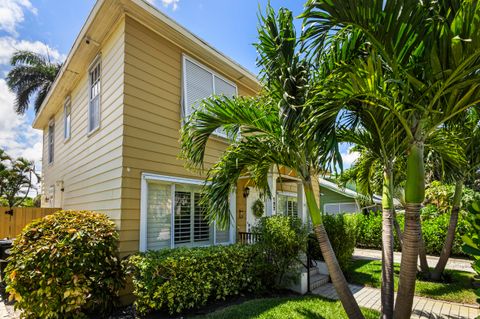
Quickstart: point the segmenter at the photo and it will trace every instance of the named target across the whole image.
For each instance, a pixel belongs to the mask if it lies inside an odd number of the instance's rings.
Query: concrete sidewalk
[[[471,260],[456,258],[449,258],[448,263],[447,261],[446,269],[456,270],[470,272],[475,273],[471,266],[472,261]],[[381,251],[379,250],[367,249],[355,248],[353,256],[354,259],[375,260],[381,260]],[[427,256],[427,260],[430,267],[434,268],[437,263],[439,258],[435,256]],[[394,263],[400,263],[401,259],[401,252],[394,252]]]
[[[480,315],[480,311],[477,305],[469,305],[454,303],[414,296],[413,309],[411,318],[423,318],[446,319],[473,319]],[[360,306],[380,311],[381,309],[381,293],[380,289],[373,288],[355,285],[349,285],[350,289],[353,293],[355,298]],[[328,283],[312,291],[313,294],[319,295],[327,298],[336,300],[338,297],[332,284]]]

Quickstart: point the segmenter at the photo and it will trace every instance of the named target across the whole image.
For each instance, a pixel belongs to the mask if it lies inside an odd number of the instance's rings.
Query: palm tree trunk
[[[455,236],[456,227],[457,227],[459,211],[462,198],[463,188],[463,179],[459,179],[456,183],[455,191],[453,200],[451,213],[449,225],[446,238],[440,256],[439,260],[436,266],[431,275],[431,278],[434,280],[439,281],[445,269],[448,260],[450,256]]]
[[[382,279],[381,292],[382,314],[382,319],[389,319],[393,318],[394,304],[394,268],[393,240],[393,177],[391,165],[387,165],[384,170],[382,204]]]
[[[403,237],[400,225],[399,225],[395,208],[393,208],[393,222],[396,234],[399,241],[400,249],[401,251],[403,248]]]
[[[420,263],[420,271],[425,279],[429,279],[430,277],[430,271],[427,259],[427,256],[425,247],[425,243],[423,239],[422,229],[421,226],[421,221],[419,224],[419,253],[418,255]]]
[[[313,225],[315,234],[318,241],[324,259],[326,264],[333,284],[340,300],[347,314],[350,319],[363,319],[364,317],[350,289],[336,257],[323,224],[320,211],[318,207],[312,185],[311,180],[303,181],[306,200]]]
[[[407,319],[411,316],[415,287],[415,283],[417,271],[417,262],[419,246],[420,218],[420,210],[425,194],[425,180],[424,161],[423,157],[424,147],[423,142],[417,140],[411,147],[407,159],[407,173],[405,193],[406,206],[405,219],[405,225],[403,237],[403,245],[397,300],[395,306],[395,319]]]

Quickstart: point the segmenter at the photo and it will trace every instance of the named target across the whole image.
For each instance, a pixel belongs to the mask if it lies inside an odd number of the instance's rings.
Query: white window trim
[[[175,188],[175,183],[180,184],[196,185],[201,186],[205,184],[204,180],[193,179],[171,176],[161,175],[149,173],[142,173],[141,184],[140,222],[139,252],[145,252],[147,249],[147,219],[148,197],[148,183],[156,181],[161,182],[172,183],[172,192],[171,190],[172,202],[174,204]],[[216,223],[213,224],[214,230],[214,237],[213,239],[214,245],[228,245],[234,243],[236,239],[235,236],[236,218],[235,214],[236,200],[236,193],[232,192],[230,196],[230,207],[231,215],[234,216],[231,222],[229,232],[230,238],[230,242],[220,243],[216,243]],[[174,237],[174,206],[172,203],[171,211],[171,216],[170,248],[175,248]],[[210,246],[209,244],[204,246]]]
[[[88,95],[89,97],[88,102],[87,133],[87,137],[92,135],[100,129],[101,123],[101,116],[102,94],[103,86],[102,81],[103,77],[102,62],[101,55],[99,54],[94,58],[93,62],[89,65],[88,70]],[[90,74],[92,70],[99,65],[100,71],[100,80],[99,78],[100,86],[99,98],[98,121],[98,125],[94,128],[90,129],[90,105],[92,96],[91,95],[91,83]]]
[[[64,131],[64,143],[68,142],[71,138],[72,126],[72,105],[70,96],[66,98],[64,102]],[[70,119],[68,135],[68,138],[66,135],[66,118],[67,120],[66,113],[66,107],[68,103],[70,106],[70,114],[69,112]]]
[[[343,204],[354,205],[358,208],[356,209],[359,210],[359,205],[355,201],[353,202],[346,202],[332,203],[328,203],[324,204],[323,208],[323,212],[326,213],[326,207],[330,205],[331,206],[335,205],[336,206],[339,208],[339,213],[343,213],[341,212],[340,211],[340,206]],[[347,212],[350,213],[356,213],[354,212]]]
[[[187,86],[186,60],[194,64],[208,72],[212,75],[213,94],[216,95],[215,81],[215,77],[216,77],[235,87],[235,96],[238,96],[238,88],[235,82],[233,82],[201,63],[184,53],[182,53],[182,73],[183,77],[182,82],[182,94],[181,103],[182,101],[181,109],[182,119],[181,123],[184,124],[186,115],[186,108],[189,104],[186,92]],[[218,133],[219,132],[214,132],[211,134],[215,137],[219,137],[224,139],[228,138],[226,134]]]
[[[277,191],[277,195],[281,195],[289,197],[293,197],[297,198],[298,194],[293,192]]]

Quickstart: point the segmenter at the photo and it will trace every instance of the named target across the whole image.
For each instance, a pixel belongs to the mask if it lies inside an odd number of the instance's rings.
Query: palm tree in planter
[[[222,128],[231,139],[231,143],[217,163],[208,170],[207,178],[209,185],[204,187],[203,201],[206,205],[209,218],[225,226],[230,222],[229,195],[235,188],[238,180],[242,175],[249,175],[257,186],[266,196],[271,196],[267,180],[268,174],[272,166],[284,166],[295,170],[302,182],[309,212],[320,247],[330,273],[333,284],[347,313],[350,318],[364,318],[350,290],[339,265],[322,222],[322,217],[314,195],[313,178],[327,169],[329,165],[335,165],[341,160],[336,139],[335,129],[337,121],[337,113],[326,111],[323,115],[321,133],[313,135],[306,134],[311,123],[309,119],[309,106],[328,103],[328,97],[311,91],[310,86],[313,82],[322,80],[313,76],[311,67],[298,50],[298,42],[291,12],[285,9],[279,9],[278,16],[272,8],[268,6],[266,15],[261,17],[259,31],[259,42],[256,46],[259,53],[258,64],[261,70],[264,89],[258,97],[245,98],[213,97],[204,101],[201,107],[195,111],[183,126],[182,135],[182,155],[187,161],[189,168],[196,169],[203,169],[205,150],[209,137],[217,128]]]
[[[405,198],[406,204],[405,225],[399,285],[394,318],[409,318],[411,314],[417,269],[416,265],[419,251],[420,221],[420,210],[424,197],[425,186],[424,149],[426,139],[446,122],[479,102],[480,73],[478,69],[480,53],[478,37],[474,35],[480,27],[479,10],[476,2],[463,1],[421,2],[414,0],[359,0],[353,5],[347,0],[343,1],[309,0],[305,14],[307,34],[314,46],[322,50],[326,38],[330,37],[337,29],[347,27],[362,33],[376,50],[391,71],[391,79],[398,82],[405,100],[389,110],[397,116],[404,129],[407,137]]]
[[[30,100],[36,93],[34,104],[34,110],[36,114],[39,110],[43,101],[47,95],[62,65],[61,63],[55,63],[50,61],[48,57],[45,57],[40,54],[28,51],[18,51],[13,54],[10,62],[13,67],[7,75],[6,80],[8,87],[15,93],[16,97],[14,108],[17,114],[24,114],[29,106]]]

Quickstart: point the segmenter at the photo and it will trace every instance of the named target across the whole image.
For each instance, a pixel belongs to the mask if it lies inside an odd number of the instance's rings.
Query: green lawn
[[[451,279],[451,283],[440,283],[417,280],[416,285],[415,294],[419,296],[448,301],[461,303],[476,304],[476,297],[471,284],[471,280],[474,274],[466,272],[449,270],[447,272]],[[380,288],[381,284],[381,261],[354,260],[351,269],[347,275],[349,282],[373,287]],[[395,291],[398,287],[398,276],[400,268],[400,264],[395,264]]]
[[[248,301],[238,305],[233,305],[204,316],[194,318],[211,319],[265,319],[269,318],[282,319],[336,319],[347,318],[340,302],[314,296],[305,296],[303,297],[265,298]],[[376,311],[363,309],[366,318],[378,318],[380,314]]]

